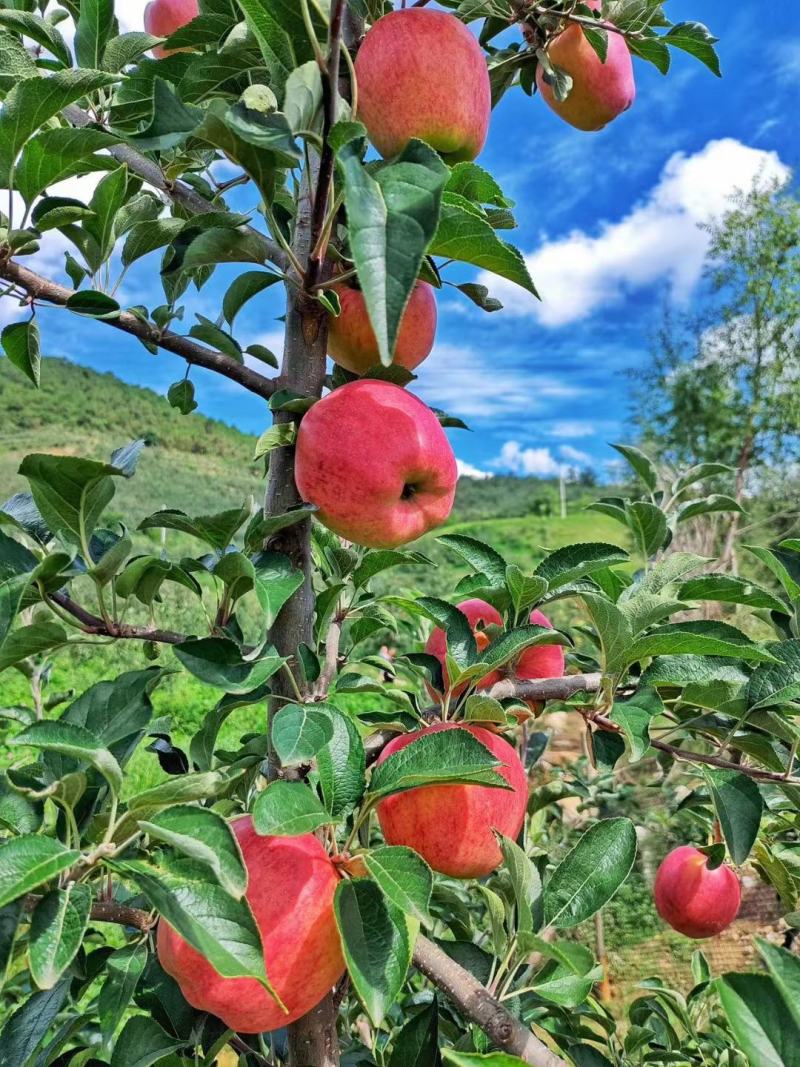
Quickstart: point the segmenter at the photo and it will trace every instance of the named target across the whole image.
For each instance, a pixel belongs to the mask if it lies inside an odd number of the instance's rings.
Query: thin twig
[[[167,331],[162,332],[154,325],[128,312],[122,311],[116,318],[99,320],[107,325],[133,336],[146,343],[155,345],[185,360],[190,364],[210,370],[238,383],[251,392],[267,400],[276,389],[273,381],[223,353],[206,348],[190,338]],[[47,279],[16,262],[0,257],[0,277],[12,281],[25,290],[32,301],[40,301],[59,307],[65,307],[75,291]]]
[[[101,617],[94,615],[63,593],[56,592],[49,594],[48,599],[65,611],[79,622],[83,633],[95,636],[105,636],[117,639],[148,641],[156,643],[176,645],[187,641],[187,635],[175,632],[104,621]]]

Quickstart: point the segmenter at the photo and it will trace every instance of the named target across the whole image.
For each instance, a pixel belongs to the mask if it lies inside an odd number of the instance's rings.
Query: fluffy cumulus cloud
[[[543,298],[540,304],[515,286],[489,278],[483,279],[511,313],[536,317],[545,326],[558,327],[586,318],[601,307],[620,300],[634,290],[666,282],[677,299],[686,299],[698,281],[709,241],[700,224],[723,214],[733,192],[750,188],[754,182],[787,181],[791,173],[776,153],[748,147],[733,138],[710,141],[696,154],[675,153],[667,162],[654,189],[621,220],[602,222],[594,234],[576,230],[556,240],[548,240],[525,258]]]
[[[468,462],[457,459],[456,461],[459,478],[467,478],[475,480],[486,480],[494,477],[494,473],[483,470]]]
[[[592,466],[593,457],[587,453],[577,449],[570,445],[563,445],[558,448],[557,455],[548,447],[523,447],[517,440],[508,440],[503,446],[499,454],[491,463],[495,468],[518,475],[547,478],[560,477],[576,467]]]

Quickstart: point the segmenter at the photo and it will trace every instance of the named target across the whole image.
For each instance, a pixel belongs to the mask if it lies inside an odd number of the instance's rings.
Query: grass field
[[[103,521],[107,525],[120,521],[133,530],[144,516],[166,505],[199,515],[216,512],[263,495],[263,470],[251,461],[255,439],[219,422],[194,414],[183,418],[156,394],[60,360],[44,360],[41,389],[37,391],[4,360],[0,361],[0,409],[5,413],[0,433],[0,501],[27,487],[17,471],[22,458],[31,451],[56,452],[105,459],[118,446],[143,436],[147,442],[135,478],[119,481],[118,492]],[[463,533],[489,543],[508,560],[530,572],[545,553],[569,543],[594,540],[626,545],[624,529],[605,516],[583,510],[593,491],[571,486],[567,518],[556,517],[558,494],[554,483],[500,476],[487,482],[462,481],[448,531]],[[76,647],[55,657],[48,692],[80,692],[96,682],[147,664],[139,644],[120,642],[112,645]],[[153,695],[157,715],[169,718],[174,742],[183,746],[219,698],[219,693],[178,671],[165,679]],[[449,597],[465,566],[431,536],[417,546],[435,562],[435,570],[391,572],[392,588],[414,588],[422,580],[427,594]],[[193,597],[172,584],[166,593],[169,609],[161,623],[186,633],[198,632],[204,624]],[[141,548],[157,553],[164,549],[173,557],[198,553],[199,546],[184,535],[170,532],[163,542],[158,530],[139,535]],[[220,744],[231,745],[241,734],[263,727],[263,709],[251,708],[236,712],[226,724]],[[0,677],[0,704],[30,703],[28,681],[12,670]],[[130,789],[146,788],[163,777],[155,757],[140,751],[130,781]],[[160,655],[165,666],[175,663],[168,648]]]

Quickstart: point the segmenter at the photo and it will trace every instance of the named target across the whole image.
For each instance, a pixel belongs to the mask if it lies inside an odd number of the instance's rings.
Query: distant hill
[[[135,479],[119,481],[110,516],[133,528],[147,514],[167,505],[195,514],[210,513],[240,504],[251,495],[259,499],[264,490],[262,465],[251,462],[256,438],[198,413],[182,416],[152,390],[126,384],[110,373],[102,374],[61,359],[43,360],[40,390],[36,390],[6,359],[0,359],[0,501],[26,487],[17,472],[22,457],[32,451],[61,452],[101,459],[126,442],[142,437],[148,442]],[[595,489],[569,486],[569,516],[559,519],[558,486],[551,481],[501,476],[486,480],[462,479],[449,527],[485,540],[523,567],[532,567],[543,552],[573,541],[602,540],[625,543],[624,531],[604,517],[582,509],[596,494]],[[442,567],[433,582],[444,592],[453,580],[452,557],[428,539],[425,547]]]

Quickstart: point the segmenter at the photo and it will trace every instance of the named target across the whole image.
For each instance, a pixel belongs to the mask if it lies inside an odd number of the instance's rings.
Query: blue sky
[[[541,304],[505,282],[481,278],[506,305],[505,311],[486,316],[450,288],[439,295],[440,325],[436,346],[412,388],[429,402],[467,420],[472,432],[452,431],[451,440],[465,471],[554,474],[562,464],[594,466],[601,473],[612,455],[607,442],[629,439],[626,371],[648,360],[648,336],[666,297],[685,305],[702,301],[700,274],[705,239],[697,223],[721,210],[734,187],[747,187],[757,173],[781,174],[800,167],[800,123],[796,120],[800,82],[800,16],[793,4],[724,3],[720,0],[669,0],[667,12],[673,20],[694,19],[705,22],[719,37],[724,78],[720,81],[690,57],[674,52],[672,73],[665,79],[652,67],[635,60],[638,94],[634,107],[601,133],[586,134],[563,124],[539,98],[530,99],[517,89],[506,95],[494,115],[488,144],[479,161],[493,173],[517,204],[518,230],[506,235],[524,251],[544,300]],[[43,349],[162,392],[183,373],[182,363],[166,353],[153,358],[138,343],[102,326],[52,311],[42,313]],[[261,401],[213,375],[194,373],[200,410],[253,433],[263,430],[269,417]],[[252,302],[240,316],[236,335],[246,344],[259,341],[279,351],[282,307],[270,296]],[[155,260],[151,257],[127,276],[122,295],[127,303],[160,303]],[[186,328],[198,312],[214,317],[231,272],[220,270],[210,285],[186,299]],[[45,267],[64,262],[54,249],[45,253]],[[125,3],[125,21],[135,25],[134,6]],[[454,280],[478,275],[460,270]]]

